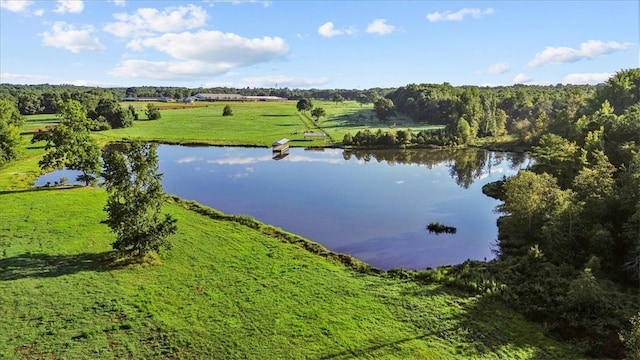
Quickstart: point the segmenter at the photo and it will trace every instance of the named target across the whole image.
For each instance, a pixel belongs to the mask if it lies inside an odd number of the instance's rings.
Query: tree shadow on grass
[[[554,338],[544,333],[543,327],[533,323],[527,323],[523,317],[512,310],[508,309],[506,305],[490,295],[486,295],[476,298],[462,290],[440,286],[439,292],[450,292],[461,297],[462,301],[456,303],[463,311],[453,316],[452,320],[457,325],[451,331],[458,337],[462,337],[467,345],[480,355],[510,356],[512,347],[523,349],[535,349],[530,355],[529,359],[533,360],[562,359],[570,358],[573,354],[578,358],[586,358],[576,350],[569,354],[565,351],[572,348],[570,344]],[[421,297],[430,295],[431,291],[424,292],[418,288],[404,293],[405,295]],[[567,347],[563,350],[558,347],[559,342]]]
[[[114,270],[123,266],[115,263],[116,255],[116,251],[108,251],[99,253],[84,253],[68,255],[57,255],[38,253],[25,253],[6,258],[0,259],[0,281],[8,281],[29,278],[47,278],[56,277],[89,271],[96,272],[100,272]]]
[[[57,191],[77,189],[85,186],[80,185],[76,185],[70,184],[72,185],[45,186],[36,186],[28,188],[17,189],[13,190],[0,190],[0,195],[8,195],[12,194],[32,192],[45,191]]]
[[[372,353],[385,348],[392,348],[404,343],[409,342],[416,340],[421,340],[431,336],[437,335],[437,332],[433,332],[431,333],[427,333],[420,335],[387,342],[358,349],[351,350],[347,350],[331,354],[321,356],[318,358],[322,360],[346,358],[350,359],[354,358],[367,357],[372,355]]]

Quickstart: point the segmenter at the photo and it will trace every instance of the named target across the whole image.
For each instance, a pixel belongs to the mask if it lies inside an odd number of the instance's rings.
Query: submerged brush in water
[[[431,222],[426,226],[427,230],[431,233],[439,234],[444,233],[451,234],[455,234],[457,230],[455,227],[447,226],[438,222]]]

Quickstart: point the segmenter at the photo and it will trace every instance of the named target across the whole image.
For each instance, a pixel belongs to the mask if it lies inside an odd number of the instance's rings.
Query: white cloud
[[[272,5],[272,1],[256,0],[204,0],[205,2],[214,3],[230,3],[234,5],[237,5],[245,3],[262,3],[263,7],[268,7]]]
[[[84,8],[84,4],[82,0],[57,0],[57,6],[54,12],[62,14],[69,13],[81,13]]]
[[[344,35],[346,34],[351,35],[357,33],[353,26],[346,29],[342,30],[335,29],[333,22],[327,22],[318,28],[318,34],[324,37],[329,38],[340,35]]]
[[[27,10],[29,6],[33,3],[33,1],[23,0],[0,0],[0,8],[5,9],[12,12],[23,12]]]
[[[176,59],[198,61],[206,64],[230,68],[250,65],[284,58],[288,52],[288,45],[280,37],[244,38],[236,34],[202,30],[196,33],[185,32],[177,34],[172,33],[130,42],[129,48],[136,49],[151,48],[167,54]]]
[[[477,72],[477,73],[484,74],[502,74],[510,70],[511,68],[509,64],[505,62],[499,62],[501,63],[497,63],[493,64],[482,70]]]
[[[372,23],[368,25],[367,30],[366,28],[367,33],[373,33],[381,35],[384,35],[389,34],[397,30],[395,26],[386,24],[386,20],[384,19],[375,19]]]
[[[427,14],[426,18],[431,22],[448,21],[462,21],[465,16],[469,15],[475,19],[479,19],[485,15],[490,15],[494,13],[494,8],[487,8],[483,10],[476,8],[463,8],[455,12],[450,11],[440,12],[436,12]]]
[[[102,51],[106,49],[96,37],[92,36],[93,28],[91,25],[84,26],[80,29],[76,29],[74,25],[68,24],[64,22],[55,22],[52,27],[51,32],[44,32],[39,34],[42,38],[43,45],[51,46],[68,50],[74,53],[78,53],[84,51]]]
[[[225,87],[232,88],[236,88],[241,87],[231,82],[219,82],[213,81],[211,82],[205,82],[203,85],[203,87],[208,88]]]
[[[125,6],[126,2],[125,0],[110,0],[115,4],[113,5],[120,6]]]
[[[522,84],[531,82],[533,79],[529,76],[525,74],[521,73],[519,73],[514,77],[513,82],[515,84]]]
[[[226,165],[242,165],[253,164],[261,162],[267,162],[272,160],[271,155],[267,155],[260,157],[232,157],[221,159],[211,160],[207,160],[207,163],[211,164]]]
[[[0,83],[4,83],[27,84],[39,84],[44,83],[49,81],[50,77],[45,75],[29,74],[0,73]]]
[[[333,158],[316,158],[308,156],[295,154],[291,154],[283,160],[290,162],[307,162],[309,163],[314,162],[318,162],[332,164],[344,164],[344,159],[342,156]]]
[[[579,49],[567,47],[547,47],[542,51],[536,54],[534,59],[528,63],[528,67],[536,67],[550,63],[559,64],[578,61],[582,59],[588,59],[611,53],[615,51],[628,49],[634,45],[628,42],[622,44],[614,41],[605,42],[598,40],[590,40],[581,44]]]
[[[564,84],[590,84],[594,85],[600,83],[602,83],[606,81],[614,75],[614,73],[576,73],[565,76],[562,82]]]
[[[213,64],[197,61],[152,61],[131,59],[123,61],[114,69],[109,73],[110,75],[127,77],[175,81],[202,80],[203,78],[221,75],[232,69],[232,65],[223,63]]]
[[[112,87],[116,85],[112,83],[90,80],[81,80],[83,79],[79,80],[65,81],[64,84],[69,84],[77,86],[96,87]]]
[[[116,36],[121,37],[146,36],[162,33],[174,32],[201,27],[205,25],[208,15],[206,11],[200,7],[191,4],[187,6],[168,7],[161,11],[153,8],[139,8],[133,14],[122,13],[112,14],[117,21],[104,26],[104,30]]]
[[[203,159],[204,158],[196,157],[185,157],[174,161],[179,164],[187,163],[186,164],[198,161],[202,161]]]
[[[34,17],[35,16],[40,16],[44,15],[45,11],[44,9],[38,9],[33,12]]]
[[[273,87],[276,83],[279,87],[300,88],[311,87],[326,84],[330,82],[330,78],[302,78],[283,76],[265,76],[261,77],[251,77],[242,79],[242,83],[240,87],[248,86],[261,88],[262,87]]]

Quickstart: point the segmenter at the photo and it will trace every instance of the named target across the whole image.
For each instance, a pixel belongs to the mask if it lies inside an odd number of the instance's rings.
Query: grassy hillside
[[[39,171],[36,165],[43,148],[37,143],[24,152],[23,159],[0,168],[0,359],[154,359],[250,358],[255,359],[333,359],[360,358],[417,359],[500,358],[520,359],[581,358],[572,349],[543,335],[544,330],[485,298],[475,297],[438,285],[425,285],[381,275],[360,273],[280,239],[281,230],[261,226],[265,231],[241,224],[210,210],[199,212],[187,209],[192,203],[168,201],[165,209],[178,219],[179,232],[172,237],[174,248],[150,264],[126,264],[115,260],[109,244],[115,239],[104,223],[106,194],[102,189],[73,187],[34,188],[29,185]],[[146,138],[170,133],[162,122],[149,122],[146,127],[137,123],[131,130]],[[51,120],[44,117],[28,122],[24,135]],[[194,136],[198,133],[184,127],[175,129],[175,138]],[[277,126],[265,127],[265,132],[276,132]],[[171,119],[167,110],[162,119]],[[251,136],[238,130],[245,139]]]
[[[185,209],[177,204],[168,204],[167,208],[179,221],[179,232],[174,237],[175,249],[162,255],[161,263],[152,266],[118,265],[113,263],[109,245],[113,238],[103,221],[106,196],[102,190],[89,188],[68,188],[4,192],[0,195],[3,220],[0,232],[2,255],[0,262],[0,358],[15,358],[349,358],[357,355],[367,358],[428,358],[439,359],[476,356],[482,358],[568,358],[571,352],[543,336],[540,329],[494,304],[437,286],[425,286],[375,275],[360,274],[299,248],[232,221],[216,220]]]

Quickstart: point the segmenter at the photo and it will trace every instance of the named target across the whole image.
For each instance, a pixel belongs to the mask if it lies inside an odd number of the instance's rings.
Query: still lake
[[[164,174],[163,180],[164,192],[193,200],[227,213],[249,215],[265,223],[277,226],[321,244],[332,251],[349,254],[381,269],[399,268],[420,269],[448,264],[457,264],[469,259],[479,260],[492,259],[497,236],[495,208],[499,202],[482,194],[481,188],[484,184],[509,176],[530,165],[531,160],[522,154],[502,153],[471,149],[463,150],[407,150],[347,151],[340,149],[308,150],[293,147],[287,156],[278,160],[273,159],[271,149],[234,147],[191,147],[161,144],[158,149],[160,171]],[[455,234],[431,234],[425,229],[428,222],[438,222],[458,228]],[[56,182],[62,176],[74,178],[73,173],[53,172],[40,178],[35,185]]]

